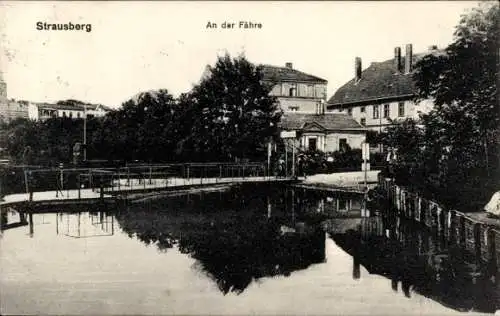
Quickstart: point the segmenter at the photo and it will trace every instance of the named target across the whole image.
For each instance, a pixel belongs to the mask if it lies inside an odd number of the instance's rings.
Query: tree
[[[198,153],[201,160],[233,160],[237,158],[257,159],[265,156],[267,141],[277,134],[281,113],[278,109],[276,99],[269,95],[271,86],[264,83],[262,69],[257,67],[241,56],[234,59],[227,55],[223,57],[219,57],[214,67],[208,67],[209,75],[193,88],[192,92],[185,96],[183,102],[188,103],[188,108],[184,114],[193,120],[191,134],[181,141],[182,147]]]
[[[462,16],[454,34],[454,40],[445,50],[444,54],[429,54],[417,62],[414,78],[417,89],[417,100],[430,99],[434,101],[435,107],[430,113],[422,116],[422,124],[425,131],[423,137],[423,163],[435,166],[434,170],[429,170],[428,179],[438,193],[448,195],[450,203],[456,202],[458,196],[472,188],[477,188],[486,195],[491,193],[490,188],[496,184],[494,175],[498,170],[498,145],[500,120],[496,81],[499,67],[498,52],[500,11],[498,3],[483,3],[468,14]],[[467,200],[472,194],[465,194]]]
[[[92,140],[94,150],[99,157],[106,159],[115,159],[128,161],[137,160],[154,162],[175,160],[175,152],[179,136],[177,132],[178,118],[180,111],[179,104],[167,90],[161,88],[160,90],[144,92],[123,103],[121,109],[108,113],[100,123]]]

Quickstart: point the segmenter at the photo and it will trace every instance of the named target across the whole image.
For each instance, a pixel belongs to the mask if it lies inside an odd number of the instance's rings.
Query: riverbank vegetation
[[[393,171],[398,184],[409,186],[418,192],[440,201],[448,207],[471,211],[480,210],[491,196],[500,186],[499,180],[500,110],[496,82],[500,67],[498,57],[499,27],[499,4],[485,3],[462,17],[456,29],[453,41],[441,55],[428,55],[417,63],[414,78],[418,91],[416,101],[431,99],[435,105],[432,111],[422,116],[419,121],[409,119],[388,129],[382,138],[382,144],[396,149],[397,153]]]

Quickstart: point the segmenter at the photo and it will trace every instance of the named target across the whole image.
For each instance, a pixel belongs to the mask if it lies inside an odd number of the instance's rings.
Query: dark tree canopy
[[[183,140],[183,145],[205,157],[212,157],[218,160],[232,160],[236,158],[256,158],[265,156],[265,146],[268,140],[277,134],[277,126],[281,115],[275,98],[269,95],[270,87],[263,83],[263,76],[261,68],[254,65],[243,57],[233,58],[227,55],[218,59],[214,67],[208,67],[209,75],[193,88],[192,92],[186,95],[184,102],[190,107],[188,116],[193,120],[192,133]]]
[[[476,207],[487,202],[492,193],[498,189],[499,154],[500,124],[497,83],[499,64],[498,53],[500,14],[498,3],[482,3],[468,14],[462,16],[454,34],[454,40],[442,54],[430,54],[417,62],[414,77],[417,88],[417,101],[431,99],[435,104],[433,110],[421,117],[418,130],[416,122],[408,121],[401,125],[390,129],[386,135],[386,141],[398,149],[398,164],[403,172],[401,178],[404,182],[411,182],[432,193],[451,207]]]
[[[103,118],[86,119],[87,151],[87,159],[153,162],[230,161],[240,158],[253,160],[266,158],[266,143],[277,134],[280,113],[275,99],[269,96],[270,87],[263,83],[261,69],[255,66],[242,57],[234,58],[226,56],[219,58],[214,67],[209,67],[210,75],[205,78],[188,93],[175,98],[165,89],[140,93],[122,104],[120,109],[111,111]],[[52,164],[72,161],[74,142],[83,142],[83,119],[55,118],[40,122],[25,120],[18,120],[4,125],[6,132],[0,138],[12,159],[18,163],[35,156],[33,163]],[[77,100],[64,100],[56,103],[77,105],[84,103]],[[23,155],[26,145],[31,147],[31,155]]]

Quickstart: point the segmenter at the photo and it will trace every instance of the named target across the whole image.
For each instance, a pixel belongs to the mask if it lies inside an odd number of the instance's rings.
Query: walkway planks
[[[257,183],[261,182],[288,183],[299,181],[299,180],[287,178],[263,177],[232,177],[230,178],[192,178],[188,179],[182,178],[156,179],[129,179],[127,184],[127,179],[123,179],[114,181],[112,186],[107,186],[103,188],[102,200],[113,200],[114,196],[122,193],[159,191],[160,190],[182,188],[196,187],[217,184]],[[89,189],[55,191],[33,192],[32,203],[37,204],[54,204],[67,203],[90,202],[101,199],[101,193],[99,188]],[[29,194],[25,193],[6,195],[0,203],[0,206],[9,206],[29,202]]]

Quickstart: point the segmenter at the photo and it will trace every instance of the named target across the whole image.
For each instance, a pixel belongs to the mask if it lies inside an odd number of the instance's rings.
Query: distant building
[[[76,102],[60,102],[55,104],[51,103],[43,103],[31,102],[29,105],[29,118],[33,120],[44,120],[55,117],[67,117],[76,119],[80,118],[84,118],[85,114],[88,118],[93,117],[102,117],[111,110],[109,108],[99,104],[87,104]]]
[[[18,118],[28,118],[28,106],[27,102],[23,101],[16,101],[12,99],[8,99],[7,94],[7,85],[3,78],[3,75],[0,71],[0,120],[9,121]]]
[[[281,131],[296,131],[296,146],[301,150],[317,150],[325,152],[332,152],[347,149],[347,146],[353,149],[359,149],[366,138],[366,129],[349,116],[341,113],[333,113],[313,114],[288,112],[283,114],[280,124]]]
[[[354,118],[357,122],[371,130],[381,131],[391,124],[390,120],[402,120],[408,118],[418,118],[420,112],[426,113],[432,108],[433,104],[431,100],[425,100],[417,104],[413,101],[416,91],[415,85],[412,76],[414,64],[425,55],[432,54],[443,54],[436,46],[431,46],[428,52],[413,55],[411,44],[406,44],[405,57],[401,57],[401,47],[396,47],[394,51],[394,58],[381,62],[375,62],[362,72],[361,57],[355,57],[354,78],[339,88],[328,101],[326,106],[329,111],[346,113]]]
[[[360,148],[366,137],[366,129],[345,113],[325,113],[327,80],[303,72],[293,68],[293,64],[289,62],[283,67],[268,65],[260,65],[263,73],[263,82],[272,85],[271,95],[277,98],[280,108],[284,113],[279,126],[282,131],[295,131],[296,139],[293,140],[294,145],[301,150],[317,150],[325,152],[333,152],[348,146],[353,149]],[[211,73],[208,65],[201,76],[201,80],[207,79]]]
[[[327,80],[303,72],[293,68],[293,64],[289,61],[284,67],[269,65],[265,64],[261,65],[264,83],[271,84],[273,87],[270,95],[277,97],[281,109],[285,112],[295,112],[317,114],[324,112],[324,108],[326,101]],[[210,66],[207,65],[201,77],[200,81],[210,77]]]
[[[264,81],[273,85],[270,95],[277,97],[281,109],[285,112],[295,112],[316,114],[320,114],[324,112],[324,107],[326,100],[326,91],[328,81],[313,75],[308,74],[293,68],[293,64],[289,62],[283,67],[268,65],[262,65],[264,77]]]

